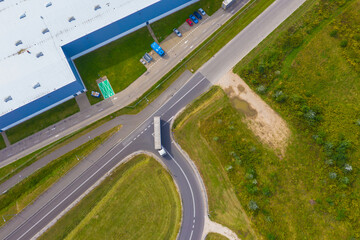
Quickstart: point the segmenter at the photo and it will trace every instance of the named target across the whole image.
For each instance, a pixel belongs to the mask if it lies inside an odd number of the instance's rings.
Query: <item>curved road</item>
[[[179,235],[179,239],[200,239],[202,234],[204,224],[205,208],[201,188],[191,167],[178,150],[171,144],[169,127],[169,123],[173,117],[177,112],[202,93],[208,90],[211,84],[204,76],[199,73],[193,76],[179,91],[120,143],[92,165],[65,188],[44,205],[43,207],[3,239],[29,239],[34,236],[73,202],[99,179],[130,154],[139,150],[144,150],[153,152],[159,154],[154,150],[153,141],[153,116],[158,115],[162,116],[162,126],[163,130],[164,146],[168,153],[162,160],[170,171],[179,188],[182,200],[183,210],[182,224]]]

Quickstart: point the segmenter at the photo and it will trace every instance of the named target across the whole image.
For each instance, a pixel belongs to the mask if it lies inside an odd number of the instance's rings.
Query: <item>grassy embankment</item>
[[[360,94],[360,31],[358,27],[360,20],[360,1],[307,1],[308,12],[287,22],[240,63],[235,70],[252,88],[260,93],[263,98],[285,118],[292,128],[294,136],[288,149],[284,171],[279,178],[286,198],[278,201],[285,207],[287,216],[277,216],[274,222],[279,223],[277,235],[283,238],[341,239],[360,238],[360,181],[358,176],[360,153]]]
[[[243,116],[235,111],[227,97],[219,90],[208,93],[196,102],[197,107],[191,106],[176,122],[175,134],[177,139],[198,165],[208,189],[210,206],[216,187],[211,178],[221,174],[223,179],[235,193],[248,215],[256,232],[268,239],[344,239],[359,238],[359,180],[356,176],[359,168],[359,123],[359,97],[357,93],[359,88],[359,52],[358,43],[360,39],[356,24],[359,20],[360,1],[308,1],[300,9],[245,59],[240,63],[236,70],[262,97],[286,119],[292,131],[292,135],[284,159],[279,159],[272,150],[264,147],[241,120]],[[220,91],[223,96],[209,102],[210,95]],[[222,220],[220,222],[234,229]],[[211,175],[210,167],[214,168]],[[232,206],[227,202],[226,207]]]
[[[139,155],[119,167],[97,187],[91,192],[77,205],[72,209],[39,239],[99,239],[103,238],[110,239],[175,239],[179,230],[181,218],[181,205],[179,195],[171,177],[167,171],[157,162],[153,159],[145,155]]]
[[[158,41],[161,42],[169,35],[173,33],[173,28],[177,28],[181,25],[185,23],[185,21],[189,16],[191,14],[199,8],[203,8],[207,15],[211,16],[214,13],[221,7],[222,0],[201,0],[197,2],[168,16],[153,23],[151,23],[151,27],[153,30]]]
[[[206,237],[206,239],[204,240],[227,240],[229,239],[219,234],[215,233],[209,233]]]
[[[120,128],[116,127],[82,145],[78,148],[72,151],[53,161],[44,167],[38,170],[28,177],[23,180],[0,196],[0,215],[5,217],[6,221],[10,219],[39,197],[44,192],[76,165],[84,158],[97,148],[101,143],[105,141],[116,132]],[[5,222],[1,221],[0,226],[5,225]]]
[[[97,128],[102,124],[98,122],[92,124],[66,136],[28,155],[19,159],[12,163],[0,168],[0,185],[8,179],[15,175],[28,166],[56,150],[66,145]]]
[[[208,195],[210,218],[214,221],[224,225],[236,232],[241,239],[254,239],[255,235],[252,230],[247,217],[236,195],[241,190],[238,186],[235,190],[233,186],[234,182],[233,176],[228,176],[224,166],[230,166],[228,162],[239,156],[241,157],[234,166],[235,169],[229,171],[236,174],[241,174],[246,170],[241,168],[248,156],[241,155],[237,150],[243,147],[246,154],[255,154],[255,157],[267,154],[272,157],[273,156],[261,147],[261,146],[241,122],[241,116],[232,109],[228,100],[222,91],[218,88],[213,88],[193,103],[175,120],[174,127],[175,137],[178,142],[196,164],[201,174],[206,186]],[[216,127],[218,127],[219,134],[215,135],[205,132],[211,130]],[[207,118],[216,119],[214,124],[210,121],[202,122],[202,119],[209,119]],[[239,140],[240,142],[234,141],[243,138],[250,138],[246,142]],[[229,138],[225,140],[225,134],[230,134]],[[251,153],[251,148],[257,149]],[[230,146],[225,146],[224,141]],[[232,124],[227,126],[230,120]]]
[[[47,127],[78,112],[79,112],[79,108],[74,98],[70,100],[55,107],[47,111],[24,122],[16,126],[5,131],[9,140],[12,144],[21,140],[37,132],[38,132]]]

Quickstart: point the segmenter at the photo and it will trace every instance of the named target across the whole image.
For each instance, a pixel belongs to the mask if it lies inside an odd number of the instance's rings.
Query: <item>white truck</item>
[[[159,153],[162,156],[166,155],[166,151],[164,149],[161,144],[161,125],[160,116],[155,116],[154,119],[154,144],[155,148]]]

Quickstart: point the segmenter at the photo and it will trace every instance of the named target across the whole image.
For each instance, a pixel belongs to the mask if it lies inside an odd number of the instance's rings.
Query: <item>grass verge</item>
[[[7,136],[11,144],[19,141],[35,133],[40,131],[45,128],[62,120],[78,112],[79,112],[79,108],[77,104],[75,99],[72,99],[55,107],[26,121],[14,127],[7,130],[6,131]]]
[[[98,239],[102,238],[111,239],[155,239],[175,239],[179,230],[181,218],[181,207],[179,195],[171,177],[165,169],[157,162],[153,159],[145,155],[140,155],[135,157],[128,162],[121,165],[97,187],[63,217],[52,227],[39,238],[42,239]]]
[[[255,233],[251,228],[250,223],[236,195],[239,190],[234,188],[223,166],[223,162],[230,157],[224,157],[219,155],[214,151],[209,149],[209,144],[202,134],[201,126],[199,126],[201,119],[205,119],[210,115],[219,111],[228,100],[219,88],[212,88],[209,92],[205,93],[202,97],[191,104],[174,122],[174,131],[176,140],[189,155],[197,166],[204,181],[207,190],[209,207],[210,219],[231,228],[241,239],[255,239]],[[230,131],[227,127],[226,131]]]
[[[189,18],[189,15],[194,13],[193,12],[198,9],[201,8],[210,16],[215,12],[221,7],[222,0],[201,0],[197,2],[168,16],[157,21],[151,24],[151,26],[155,34],[155,35],[159,42],[163,41],[166,37],[172,33],[172,28],[177,28],[184,23],[187,18]]]
[[[106,75],[108,78],[115,93],[122,91],[146,71],[146,67],[139,61],[142,56],[151,49],[150,46],[153,40],[148,30],[144,27],[104,46],[98,49],[76,59],[74,62],[85,85],[88,90],[87,95],[91,105],[102,100],[102,98],[95,98],[90,96],[92,90],[100,92],[96,82],[98,78]]]
[[[224,237],[224,236],[217,233],[209,233],[206,237],[206,239],[204,240],[228,240],[228,238]]]
[[[80,137],[99,127],[103,123],[99,122],[96,122],[92,124],[68,135],[30,154],[12,163],[0,168],[0,184],[1,184],[10,178],[18,173],[25,168],[33,163],[49,154],[54,151],[74,141]]]
[[[28,205],[35,200],[53,184],[80,162],[78,159],[83,159],[98,147],[103,142],[118,131],[118,127],[116,127],[82,145],[78,148],[49,163],[48,165],[38,170],[28,177],[0,196],[0,215],[4,217],[7,220],[11,219],[15,214],[17,214]],[[0,227],[6,223],[1,220]]]

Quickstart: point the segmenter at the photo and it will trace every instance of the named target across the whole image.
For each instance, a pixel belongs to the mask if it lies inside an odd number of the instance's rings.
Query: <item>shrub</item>
[[[353,169],[351,165],[347,164],[345,164],[344,169],[348,172],[352,171],[352,169]]]
[[[341,180],[342,183],[348,185],[350,182],[349,178],[347,177],[343,177]]]
[[[330,174],[329,172],[329,178],[332,179],[336,179],[337,175],[335,172],[331,172]]]
[[[338,34],[338,30],[333,30],[330,32],[330,36],[336,38]]]
[[[258,205],[257,204],[254,200],[250,200],[248,206],[250,210],[255,211],[259,209]]]
[[[228,165],[224,167],[226,168],[225,169],[227,172],[233,169],[233,166],[232,165]]]
[[[259,94],[265,94],[267,89],[264,85],[261,85],[257,87],[256,90]]]
[[[334,160],[332,159],[327,159],[325,162],[326,164],[330,166],[334,165]]]
[[[360,119],[357,119],[355,122],[356,125],[359,126],[360,126]]]
[[[267,186],[263,188],[262,191],[263,195],[269,197],[271,196],[271,191],[269,187]]]
[[[277,90],[273,96],[273,98],[274,98],[276,102],[280,103],[284,102],[287,98],[287,97],[280,89],[278,92]]]
[[[348,41],[347,40],[343,40],[340,42],[340,46],[343,48],[347,47],[348,43]]]

